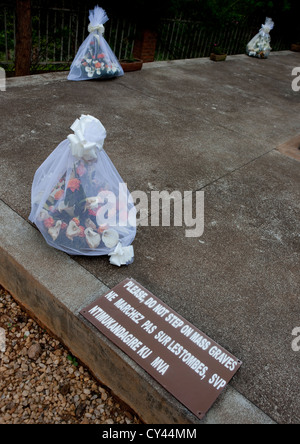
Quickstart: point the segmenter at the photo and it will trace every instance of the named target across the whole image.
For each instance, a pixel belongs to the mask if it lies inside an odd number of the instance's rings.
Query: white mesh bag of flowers
[[[31,211],[29,220],[35,224],[49,245],[72,255],[100,256],[108,254],[111,263],[118,266],[127,265],[133,262],[134,255],[132,243],[136,235],[136,211],[131,194],[103,147],[106,136],[106,131],[101,122],[93,116],[83,114],[71,127],[74,133],[70,135],[61,143],[57,147],[36,171],[32,185],[31,200]]]
[[[105,11],[97,5],[94,10],[90,10],[89,15],[90,23],[88,27],[89,35],[80,47],[72,64],[70,70],[68,77],[69,80],[76,81],[94,79],[102,79],[116,77],[124,75],[124,72],[116,56],[104,38],[104,24],[109,20]]]
[[[274,26],[274,23],[271,18],[266,18],[265,24],[262,27],[259,32],[248,44],[246,49],[246,53],[251,57],[261,58],[263,59],[268,58],[270,53],[272,49],[270,44],[271,40],[270,33]]]

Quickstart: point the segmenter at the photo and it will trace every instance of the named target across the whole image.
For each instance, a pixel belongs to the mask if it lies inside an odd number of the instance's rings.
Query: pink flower
[[[54,219],[51,217],[47,218],[45,221],[44,219],[44,224],[46,228],[50,228],[54,226]]]
[[[84,166],[85,165],[81,163],[77,168],[76,170],[77,174],[81,177],[85,174],[87,170],[86,169]]]
[[[79,237],[85,237],[85,232],[84,234],[85,228],[86,227],[80,226],[79,225],[80,231]]]
[[[71,189],[72,192],[75,192],[75,190],[79,190],[80,186],[80,180],[76,179],[70,179],[70,182],[69,180],[67,188],[70,189]]]
[[[65,192],[61,189],[62,190],[57,191],[55,195],[54,194],[54,199],[56,200],[60,200],[62,197],[64,193]]]

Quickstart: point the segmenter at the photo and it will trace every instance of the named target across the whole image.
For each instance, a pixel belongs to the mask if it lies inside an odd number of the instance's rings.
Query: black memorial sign
[[[241,361],[236,358],[178,314],[133,279],[127,279],[79,312],[100,331],[136,362],[167,390],[201,420],[203,417],[241,366]]]

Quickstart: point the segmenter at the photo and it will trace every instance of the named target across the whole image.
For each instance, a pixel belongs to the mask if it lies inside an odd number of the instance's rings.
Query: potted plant
[[[125,59],[123,59],[119,60],[124,72],[130,72],[140,70],[142,69],[143,62],[144,61],[133,57]]]
[[[298,52],[300,52],[300,42],[298,42],[296,43],[291,45],[291,51]]]
[[[210,60],[217,61],[225,61],[227,57],[227,54],[222,47],[217,44],[214,44],[210,57]]]

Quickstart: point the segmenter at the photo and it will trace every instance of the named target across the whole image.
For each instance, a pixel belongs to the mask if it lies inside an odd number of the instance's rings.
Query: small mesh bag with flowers
[[[30,221],[36,225],[48,244],[71,255],[83,255],[92,256],[109,255],[111,263],[118,266],[127,265],[133,262],[134,255],[132,243],[136,235],[136,210],[131,196],[126,185],[103,148],[104,141],[106,137],[106,131],[99,120],[89,115],[82,115],[71,127],[74,133],[69,135],[50,155],[36,171],[32,185]]]
[[[116,77],[124,75],[124,72],[116,56],[108,44],[103,36],[104,32],[104,24],[109,20],[105,11],[97,5],[89,14],[90,23],[88,29],[89,35],[80,47],[71,66],[68,80],[76,81],[94,79],[102,79]]]
[[[246,52],[250,57],[254,57],[264,59],[268,58],[272,49],[270,44],[271,40],[270,33],[274,27],[274,23],[272,19],[267,17],[265,23],[261,28],[258,34],[248,43],[246,48]]]

